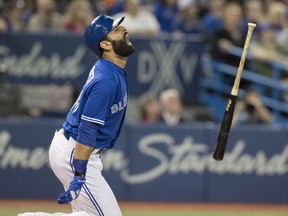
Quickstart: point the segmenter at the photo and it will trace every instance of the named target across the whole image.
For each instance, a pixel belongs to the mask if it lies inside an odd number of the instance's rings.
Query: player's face
[[[117,26],[117,27],[113,29],[113,31],[108,34],[107,37],[108,41],[110,41],[111,42],[115,53],[120,56],[124,57],[128,57],[130,55],[134,52],[134,47],[130,41],[129,38],[127,30],[123,27],[121,26]]]

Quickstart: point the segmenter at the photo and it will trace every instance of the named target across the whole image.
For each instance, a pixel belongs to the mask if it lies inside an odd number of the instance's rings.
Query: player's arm
[[[76,146],[75,145],[75,150],[73,160],[74,176],[72,181],[68,189],[58,197],[58,204],[66,204],[77,198],[79,195],[82,187],[85,183],[86,179],[86,173],[88,161],[92,151],[93,151],[96,141],[96,137],[97,133],[98,125],[94,123],[86,121],[82,119],[79,128]]]
[[[91,147],[84,144],[82,144],[78,142],[77,142],[75,146],[75,149],[74,158],[81,160],[88,160],[94,148]]]
[[[76,139],[76,143],[74,155],[73,160],[74,177],[67,191],[60,195],[57,202],[61,204],[65,203],[69,203],[78,197],[81,189],[86,180],[86,173],[88,161],[91,154],[96,145],[96,138],[99,125],[104,125],[107,113],[107,110],[110,110],[112,98],[115,94],[117,88],[117,84],[112,81],[102,81],[95,84],[89,93],[89,96],[86,102],[85,107],[81,116],[81,121],[78,130],[78,135]]]
[[[242,100],[241,100],[237,102],[235,106],[235,109],[232,121],[232,126],[236,125],[242,112],[245,110],[245,102]]]
[[[81,143],[77,142],[75,146],[75,150],[73,160],[74,175],[76,176],[85,177],[86,175],[87,166],[90,155],[94,148]]]
[[[78,131],[77,142],[75,146],[75,150],[74,154],[73,163],[75,176],[80,176],[85,177],[87,168],[88,161],[91,154],[94,149],[96,142],[96,137],[98,128],[98,124],[84,120],[82,119],[80,123]]]
[[[86,102],[85,107],[81,116],[81,121],[78,130],[77,143],[75,149],[73,162],[74,170],[76,176],[85,176],[87,164],[91,153],[96,146],[96,139],[98,127],[105,123],[106,116],[110,109],[111,108],[112,98],[115,94],[117,87],[116,83],[114,81],[104,80],[95,84],[89,93],[89,96]]]
[[[269,125],[272,121],[272,117],[271,113],[267,107],[262,103],[261,97],[259,93],[255,91],[251,92],[247,95],[247,103],[253,105],[255,109],[256,109],[258,114],[262,122]]]

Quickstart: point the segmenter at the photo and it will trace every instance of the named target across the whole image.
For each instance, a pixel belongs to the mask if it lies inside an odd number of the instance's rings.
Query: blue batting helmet
[[[97,17],[96,17],[86,29],[84,35],[84,40],[88,48],[95,54],[99,57],[100,56],[100,52],[99,45],[101,41],[105,36],[107,34],[111,31],[123,21],[125,17],[122,17],[114,20],[112,17],[105,15],[101,15]]]

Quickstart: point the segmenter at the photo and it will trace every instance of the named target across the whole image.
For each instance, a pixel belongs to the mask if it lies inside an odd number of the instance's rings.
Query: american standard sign
[[[221,175],[227,174],[242,175],[247,175],[254,174],[258,176],[283,176],[288,174],[288,144],[284,145],[279,152],[269,155],[263,150],[259,150],[254,153],[250,153],[246,151],[247,144],[241,139],[237,140],[232,149],[226,153],[224,161],[219,163],[213,160],[207,144],[194,142],[193,136],[185,136],[181,143],[177,143],[171,135],[163,133],[152,133],[143,136],[137,143],[138,151],[136,154],[146,157],[146,160],[154,160],[155,164],[140,172],[134,173],[130,171],[129,165],[133,163],[143,163],[143,161],[132,161],[122,150],[109,150],[102,156],[105,171],[114,171],[119,173],[123,181],[129,184],[140,184],[152,181],[164,175],[168,175],[173,176],[179,174],[187,174],[191,173],[202,174],[206,171]],[[0,175],[7,169],[27,169],[38,170],[49,166],[48,157],[48,150],[46,146],[31,148],[16,145],[11,142],[12,135],[5,129],[0,132],[0,167],[1,171]],[[159,149],[159,145],[165,148],[165,152]]]
[[[85,67],[81,63],[84,57],[86,50],[84,46],[77,47],[75,51],[68,56],[63,58],[55,48],[55,52],[51,53],[50,56],[45,55],[45,50],[43,50],[43,44],[39,42],[35,42],[32,46],[25,54],[20,55],[16,55],[9,47],[5,46],[0,46],[0,62],[8,76],[19,78],[28,77],[33,79],[40,78],[63,79],[74,79],[82,75],[85,71]]]
[[[115,151],[107,152],[105,156],[103,157],[106,170],[113,169],[119,171],[121,176],[124,181],[130,184],[137,184],[152,181],[166,174],[171,175],[195,173],[202,174],[206,171],[220,175],[227,174],[244,175],[251,174],[255,174],[259,176],[263,176],[284,175],[288,173],[288,145],[284,146],[282,151],[269,156],[262,150],[260,150],[253,154],[245,152],[246,143],[242,140],[238,140],[233,148],[225,156],[225,161],[222,163],[218,163],[211,159],[212,155],[208,148],[207,144],[194,143],[192,137],[185,137],[182,143],[175,143],[172,137],[167,134],[152,134],[143,137],[138,143],[139,153],[148,156],[147,160],[155,159],[157,161],[156,165],[146,170],[139,173],[131,173],[129,170],[129,164],[132,162],[120,151]],[[166,147],[170,154],[165,154],[157,148],[159,141]],[[132,161],[134,163],[138,162]]]
[[[97,59],[84,45],[82,37],[78,36],[59,35],[21,34],[0,34],[0,70],[5,70],[7,80],[12,83],[33,84],[43,85],[53,83],[57,83],[61,84],[68,81],[73,83],[77,89],[81,89],[88,76],[90,70]],[[130,96],[138,96],[149,90],[159,92],[166,88],[176,88],[181,94],[184,99],[189,100],[195,99],[199,86],[199,79],[201,75],[201,66],[200,61],[204,46],[200,38],[176,40],[171,38],[157,38],[153,39],[149,38],[133,38],[133,43],[136,48],[135,52],[131,57],[126,66],[127,76],[129,82]]]
[[[135,123],[131,125],[125,124],[114,149],[105,151],[102,155],[102,159],[104,167],[103,174],[119,199],[128,200],[182,201],[213,202],[264,202],[287,203],[288,195],[288,147],[287,128],[278,129],[253,127],[233,128],[227,147],[224,160],[220,162],[213,160],[212,156],[218,131],[218,126],[203,124],[198,125],[192,124],[182,125],[175,127],[170,127],[163,125],[143,125]],[[39,198],[54,199],[58,192],[63,190],[57,179],[50,168],[48,154],[50,142],[56,129],[62,126],[62,120],[57,121],[52,119],[0,119],[0,161],[1,191],[0,198]],[[10,185],[19,185],[12,190],[5,190]],[[31,187],[39,189],[31,192]],[[21,179],[21,187],[18,180]]]

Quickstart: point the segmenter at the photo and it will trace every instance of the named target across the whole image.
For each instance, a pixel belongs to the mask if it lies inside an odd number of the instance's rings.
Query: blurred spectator
[[[64,31],[63,20],[62,16],[56,10],[56,5],[54,0],[36,0],[36,10],[31,16],[28,23],[28,30],[36,32],[47,31],[60,32]]]
[[[85,30],[88,25],[90,24],[94,17],[93,11],[91,10],[91,6],[89,1],[87,0],[71,0],[67,6],[67,10],[65,12],[65,16],[64,14],[65,19],[64,23],[66,31],[76,33],[82,34]]]
[[[91,2],[94,2],[96,14],[106,14],[111,16],[124,10],[124,0],[95,0]]]
[[[122,24],[124,26],[127,28],[130,34],[143,35],[157,35],[160,31],[160,25],[157,19],[153,13],[151,12],[150,8],[141,6],[140,2],[139,1],[141,0],[125,0],[124,3],[124,11],[116,14],[112,17],[117,18],[119,18],[125,16],[125,18]]]
[[[200,33],[201,31],[199,12],[196,0],[178,0],[178,5],[179,11],[177,16],[175,20],[175,30],[173,31],[177,31],[179,33],[189,34],[194,33]]]
[[[242,11],[241,7],[238,3],[229,3],[225,6],[224,11],[223,20],[224,18],[224,26],[221,28],[215,31],[215,33],[211,36],[209,40],[209,44],[211,49],[210,51],[212,58],[231,65],[238,67],[239,63],[239,57],[229,54],[229,50],[234,46],[239,47],[243,47],[245,41],[246,35],[243,34],[240,29],[240,24],[242,20]]]
[[[244,99],[242,100],[237,101],[233,118],[232,125],[241,124],[267,124],[267,125],[272,123],[272,115],[270,111],[262,102],[261,96],[255,89],[251,88],[246,91],[246,93]]]
[[[265,25],[268,22],[267,17],[264,6],[263,1],[259,0],[245,0],[244,3],[244,15],[245,17],[242,23],[242,31],[245,32],[247,31],[247,23],[251,22],[256,24],[258,26],[254,29],[253,38],[257,38],[257,37],[259,33],[259,28],[261,25]]]
[[[25,23],[27,24],[33,12],[35,12],[36,8],[36,0],[25,0],[25,8],[23,12],[24,13],[23,17],[24,16]]]
[[[281,92],[280,98],[281,102],[288,104],[288,74],[286,74],[282,77],[281,82],[282,85],[286,85],[286,89]],[[285,114],[288,115],[288,113]]]
[[[14,85],[7,81],[6,76],[7,69],[5,65],[4,64],[0,64],[0,116],[6,117],[9,116],[14,115],[21,114],[23,110],[21,110],[19,106],[20,102],[20,94],[19,87],[18,85]]]
[[[140,110],[140,122],[145,123],[154,123],[159,121],[160,119],[160,104],[158,100],[157,95],[152,92],[146,92],[141,96],[139,100]]]
[[[246,35],[241,30],[240,25],[243,17],[242,14],[242,8],[238,3],[232,2],[226,5],[224,9],[223,19],[224,23],[223,27],[217,30],[207,38],[207,50],[210,54],[212,59],[217,61],[222,62],[235,67],[239,67],[240,57],[230,52],[235,48],[241,48],[244,46]],[[224,73],[223,77],[219,77],[221,78],[223,83],[228,85],[232,85],[234,81],[234,76],[229,75]],[[243,80],[240,87],[247,85],[247,81]],[[249,60],[246,60],[244,67],[247,68],[249,64]]]
[[[161,121],[165,122],[167,125],[172,126],[178,125],[180,123],[184,121],[182,114],[183,106],[181,98],[179,92],[175,89],[168,89],[161,92],[159,98],[160,98],[161,110]]]
[[[209,1],[209,5],[208,9],[209,9],[207,13],[202,17],[201,22],[202,32],[207,35],[209,35],[215,32],[215,30],[220,29],[223,25],[223,10],[226,0],[212,0],[214,1]]]
[[[259,27],[260,34],[259,35],[259,39],[255,41],[251,42],[250,49],[250,51],[254,59],[250,64],[252,70],[257,73],[270,77],[272,77],[273,69],[271,64],[273,60],[274,61],[287,65],[288,59],[288,50],[281,46],[277,45],[276,40],[276,33],[277,31],[274,26],[270,24],[266,24]]]
[[[283,27],[285,22],[286,22],[285,18],[287,9],[286,5],[283,2],[279,1],[273,1],[267,5],[267,14],[268,22],[271,23],[274,28],[278,31],[282,30]]]
[[[276,38],[276,43],[280,46],[281,46],[286,49],[288,50],[288,8],[286,7],[285,21],[283,23],[282,29],[279,31],[278,32]]]
[[[175,31],[174,25],[176,17],[177,12],[178,14],[177,0],[159,0],[152,4],[152,10],[155,15],[156,16],[161,27],[161,31],[164,33],[171,33]]]
[[[8,31],[8,27],[5,19],[4,10],[5,9],[3,4],[1,0],[0,2],[0,33],[3,33]]]
[[[20,31],[25,31],[26,29],[26,25],[24,17],[24,14],[25,2],[21,0],[19,0],[14,3],[14,2],[9,6],[7,18],[7,22],[9,27],[9,31],[15,32]]]
[[[288,74],[284,74],[281,79],[281,86],[285,87],[281,90],[280,95],[280,102],[284,103],[286,106],[288,103]],[[288,111],[281,111],[280,114],[285,117],[287,118],[288,116]]]
[[[200,13],[200,17],[202,17],[206,14],[207,14],[210,9],[209,10],[210,4],[212,1],[210,0],[197,0],[197,4],[199,8]]]

